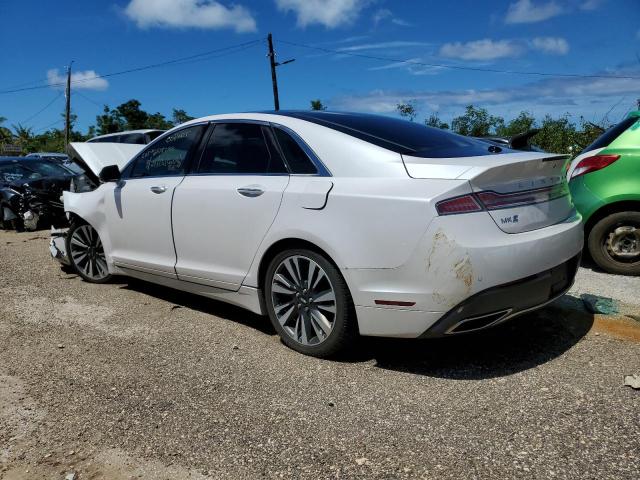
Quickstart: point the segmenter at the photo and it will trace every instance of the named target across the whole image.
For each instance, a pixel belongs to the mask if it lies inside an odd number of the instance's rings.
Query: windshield
[[[0,164],[0,180],[8,183],[15,182],[21,180],[29,180],[31,175],[35,175],[38,179],[40,175],[33,171],[25,168],[18,163],[8,163],[6,164]]]
[[[33,171],[43,177],[52,177],[67,176],[72,175],[72,172],[61,165],[57,163],[53,163],[49,161],[37,160],[28,160],[27,162],[21,163],[24,167]]]

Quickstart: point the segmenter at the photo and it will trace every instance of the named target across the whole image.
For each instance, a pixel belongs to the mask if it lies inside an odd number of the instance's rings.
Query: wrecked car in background
[[[72,179],[76,174],[59,163],[36,158],[18,157],[0,157],[0,225],[5,229],[28,230],[32,231],[44,226],[66,223],[66,219],[61,198],[63,190],[68,190]]]

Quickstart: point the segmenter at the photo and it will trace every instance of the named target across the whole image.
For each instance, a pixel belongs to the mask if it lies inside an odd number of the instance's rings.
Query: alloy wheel
[[[322,267],[312,259],[301,255],[293,255],[283,259],[277,267],[273,275],[271,285],[271,300],[277,320],[286,334],[300,344],[307,346],[317,345],[325,341],[332,332],[336,317],[336,296],[334,288],[328,276]]]
[[[104,249],[98,234],[90,225],[82,225],[73,230],[69,243],[70,255],[76,267],[87,277],[96,281],[102,280],[109,275]]]

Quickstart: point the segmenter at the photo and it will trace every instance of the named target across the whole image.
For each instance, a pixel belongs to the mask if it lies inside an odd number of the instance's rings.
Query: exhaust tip
[[[453,334],[464,333],[484,329],[496,324],[503,320],[511,313],[512,309],[508,309],[486,314],[479,316],[467,318],[457,323],[446,332],[448,334]]]

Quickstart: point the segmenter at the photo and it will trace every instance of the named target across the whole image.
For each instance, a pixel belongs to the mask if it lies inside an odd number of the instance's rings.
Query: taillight
[[[568,194],[567,184],[564,183],[553,186],[539,189],[507,193],[503,194],[491,191],[480,192],[476,194],[487,210],[493,210],[547,202]]]
[[[585,158],[580,161],[573,171],[571,177],[572,179],[579,176],[595,171],[599,170],[608,166],[620,158],[620,155],[614,155],[607,154],[603,155],[597,155]]]
[[[567,183],[563,183],[549,187],[518,192],[502,193],[491,191],[486,191],[455,197],[441,201],[436,204],[436,209],[439,215],[446,215],[477,212],[485,210],[489,211],[548,202],[569,194]]]
[[[464,213],[476,212],[484,210],[471,193],[441,201],[436,204],[436,209],[439,215],[446,215]]]

